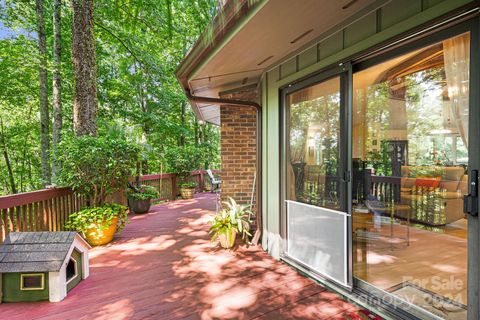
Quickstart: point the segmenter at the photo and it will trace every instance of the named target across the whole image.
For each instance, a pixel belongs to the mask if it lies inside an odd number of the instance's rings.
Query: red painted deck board
[[[93,248],[90,252],[90,276],[70,292],[64,301],[57,303],[40,302],[36,303],[0,303],[0,319],[206,319],[342,319],[344,312],[356,308],[309,279],[302,276],[288,266],[272,258],[259,247],[241,246],[232,251],[218,249],[209,241],[207,220],[215,210],[214,194],[197,194],[195,199],[172,202],[153,207],[150,214],[132,217],[124,232],[108,246]]]

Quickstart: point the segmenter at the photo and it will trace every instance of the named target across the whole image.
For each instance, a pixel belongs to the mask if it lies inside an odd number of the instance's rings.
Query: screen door
[[[349,218],[347,203],[347,190],[349,174],[346,165],[348,150],[348,136],[345,131],[348,121],[344,111],[345,98],[342,94],[343,83],[346,78],[344,73],[337,74],[310,84],[300,84],[301,88],[290,87],[284,94],[285,110],[285,155],[284,168],[285,172],[284,189],[286,212],[286,220],[285,224],[286,238],[285,255],[318,274],[345,286],[350,287],[349,262]]]

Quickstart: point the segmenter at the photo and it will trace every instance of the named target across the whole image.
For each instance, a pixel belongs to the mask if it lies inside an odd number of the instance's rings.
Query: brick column
[[[233,198],[239,203],[249,205],[251,200],[252,192],[252,188],[254,188],[254,177],[256,170],[256,112],[254,108],[231,106],[226,105],[221,107],[220,111],[221,129],[221,157],[222,201],[227,201],[229,196]],[[242,100],[257,101],[257,90],[250,90],[221,96],[223,98]],[[254,206],[255,206],[255,194],[254,196]],[[256,211],[254,207],[252,209]]]

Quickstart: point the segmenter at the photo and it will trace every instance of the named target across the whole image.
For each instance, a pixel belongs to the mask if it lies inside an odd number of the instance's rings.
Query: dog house
[[[58,302],[64,299],[68,292],[89,275],[88,251],[90,247],[86,241],[75,232],[11,232],[6,238],[0,249],[1,301],[6,302],[35,301],[49,300],[51,302]]]

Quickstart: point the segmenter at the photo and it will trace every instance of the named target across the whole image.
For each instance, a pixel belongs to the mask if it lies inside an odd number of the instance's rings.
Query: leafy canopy
[[[130,0],[95,0],[95,32],[97,56],[97,84],[99,109],[98,122],[100,133],[113,125],[122,127],[131,141],[148,147],[141,157],[141,174],[176,171],[166,162],[165,155],[172,148],[187,145],[198,147],[206,155],[194,169],[219,167],[219,131],[217,127],[197,121],[175,77],[175,68],[215,14],[219,5],[217,0],[180,0],[176,1]],[[4,146],[0,141],[0,194],[9,194],[14,189],[24,192],[41,188],[39,101],[39,88],[38,75],[39,61],[37,45],[35,1],[0,0],[0,22],[11,31],[12,35],[0,40],[0,118],[3,123]],[[72,11],[70,2],[62,0],[62,55],[61,59],[63,136],[68,138],[72,133],[73,70],[71,53],[72,41]],[[53,0],[45,0],[45,28],[47,39],[47,62],[49,103],[52,103],[53,39],[52,15],[53,11]],[[3,156],[4,148],[10,157],[14,187],[7,178],[10,174]]]

